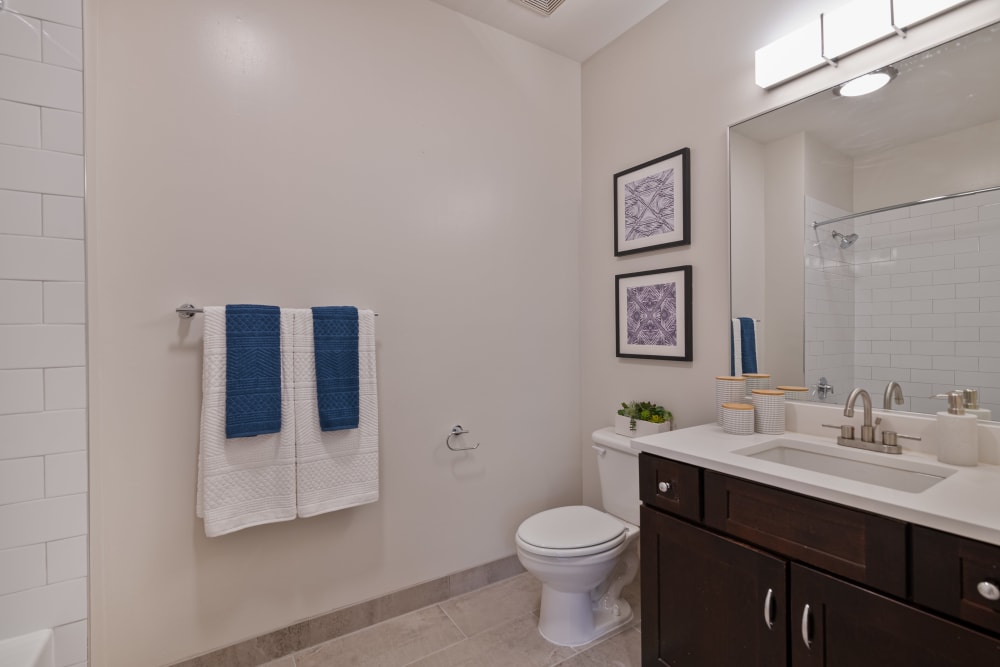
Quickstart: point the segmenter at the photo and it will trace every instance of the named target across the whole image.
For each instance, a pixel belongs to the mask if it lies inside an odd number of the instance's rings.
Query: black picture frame
[[[616,357],[686,361],[693,361],[692,278],[692,265],[673,267],[615,275],[616,335]]]
[[[613,178],[614,204],[614,255],[621,256],[658,249],[691,244],[690,215],[690,149],[686,147],[615,174]]]

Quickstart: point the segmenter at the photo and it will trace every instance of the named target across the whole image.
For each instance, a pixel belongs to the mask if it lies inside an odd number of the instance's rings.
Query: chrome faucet
[[[893,380],[888,383],[885,390],[883,398],[883,409],[888,410],[892,410],[893,399],[896,405],[901,405],[904,403],[904,399],[901,387],[899,383]]]
[[[861,428],[861,442],[868,443],[874,443],[874,435],[875,427],[872,422],[872,402],[869,394],[865,389],[859,388],[854,388],[848,396],[843,414],[847,417],[853,417],[856,400],[860,396],[862,400],[864,409],[863,424]]]
[[[856,402],[858,397],[862,399],[864,414],[860,441],[854,438],[855,427],[850,424],[836,425],[822,424],[823,427],[837,429],[841,432],[836,441],[838,445],[891,454],[902,454],[902,448],[898,443],[898,439],[922,440],[920,437],[911,436],[900,434],[892,430],[883,430],[881,443],[876,443],[874,438],[875,430],[882,421],[881,416],[872,422],[872,408],[871,397],[865,389],[855,388],[851,392],[846,402],[843,414],[847,417],[853,417]],[[897,382],[892,382],[890,386],[895,386],[897,392],[901,391]],[[886,402],[890,395],[888,387],[886,393]]]

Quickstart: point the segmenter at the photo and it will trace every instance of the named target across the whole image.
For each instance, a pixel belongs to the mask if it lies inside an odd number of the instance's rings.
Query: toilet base
[[[638,571],[639,563],[638,554],[631,548],[623,555],[618,574],[612,576],[594,590],[582,593],[559,591],[543,583],[539,625],[539,632],[549,643],[573,647],[590,643],[629,623],[634,616],[631,606],[621,595],[622,589],[633,581]]]
[[[541,635],[549,642],[557,645],[575,647],[590,643],[629,623],[634,615],[629,603],[622,598],[611,608],[605,607],[598,602],[592,601],[589,593],[564,593],[543,587],[542,602],[538,628]]]

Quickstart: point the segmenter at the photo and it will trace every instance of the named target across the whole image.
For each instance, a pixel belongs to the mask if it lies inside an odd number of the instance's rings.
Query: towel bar
[[[480,442],[471,447],[454,447],[451,443],[452,438],[469,433],[469,431],[465,429],[460,425],[454,425],[446,439],[446,446],[453,451],[463,451],[476,449],[480,446]]]
[[[175,311],[180,319],[190,319],[196,314],[202,314],[205,310],[192,304],[185,303],[175,309]],[[373,314],[377,317],[378,313]]]

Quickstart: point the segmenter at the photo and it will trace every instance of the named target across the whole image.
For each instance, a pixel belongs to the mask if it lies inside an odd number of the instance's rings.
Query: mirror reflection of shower
[[[839,242],[840,249],[847,249],[854,245],[854,243],[859,239],[858,234],[854,233],[847,235],[846,236],[836,231],[832,231],[832,237]]]

